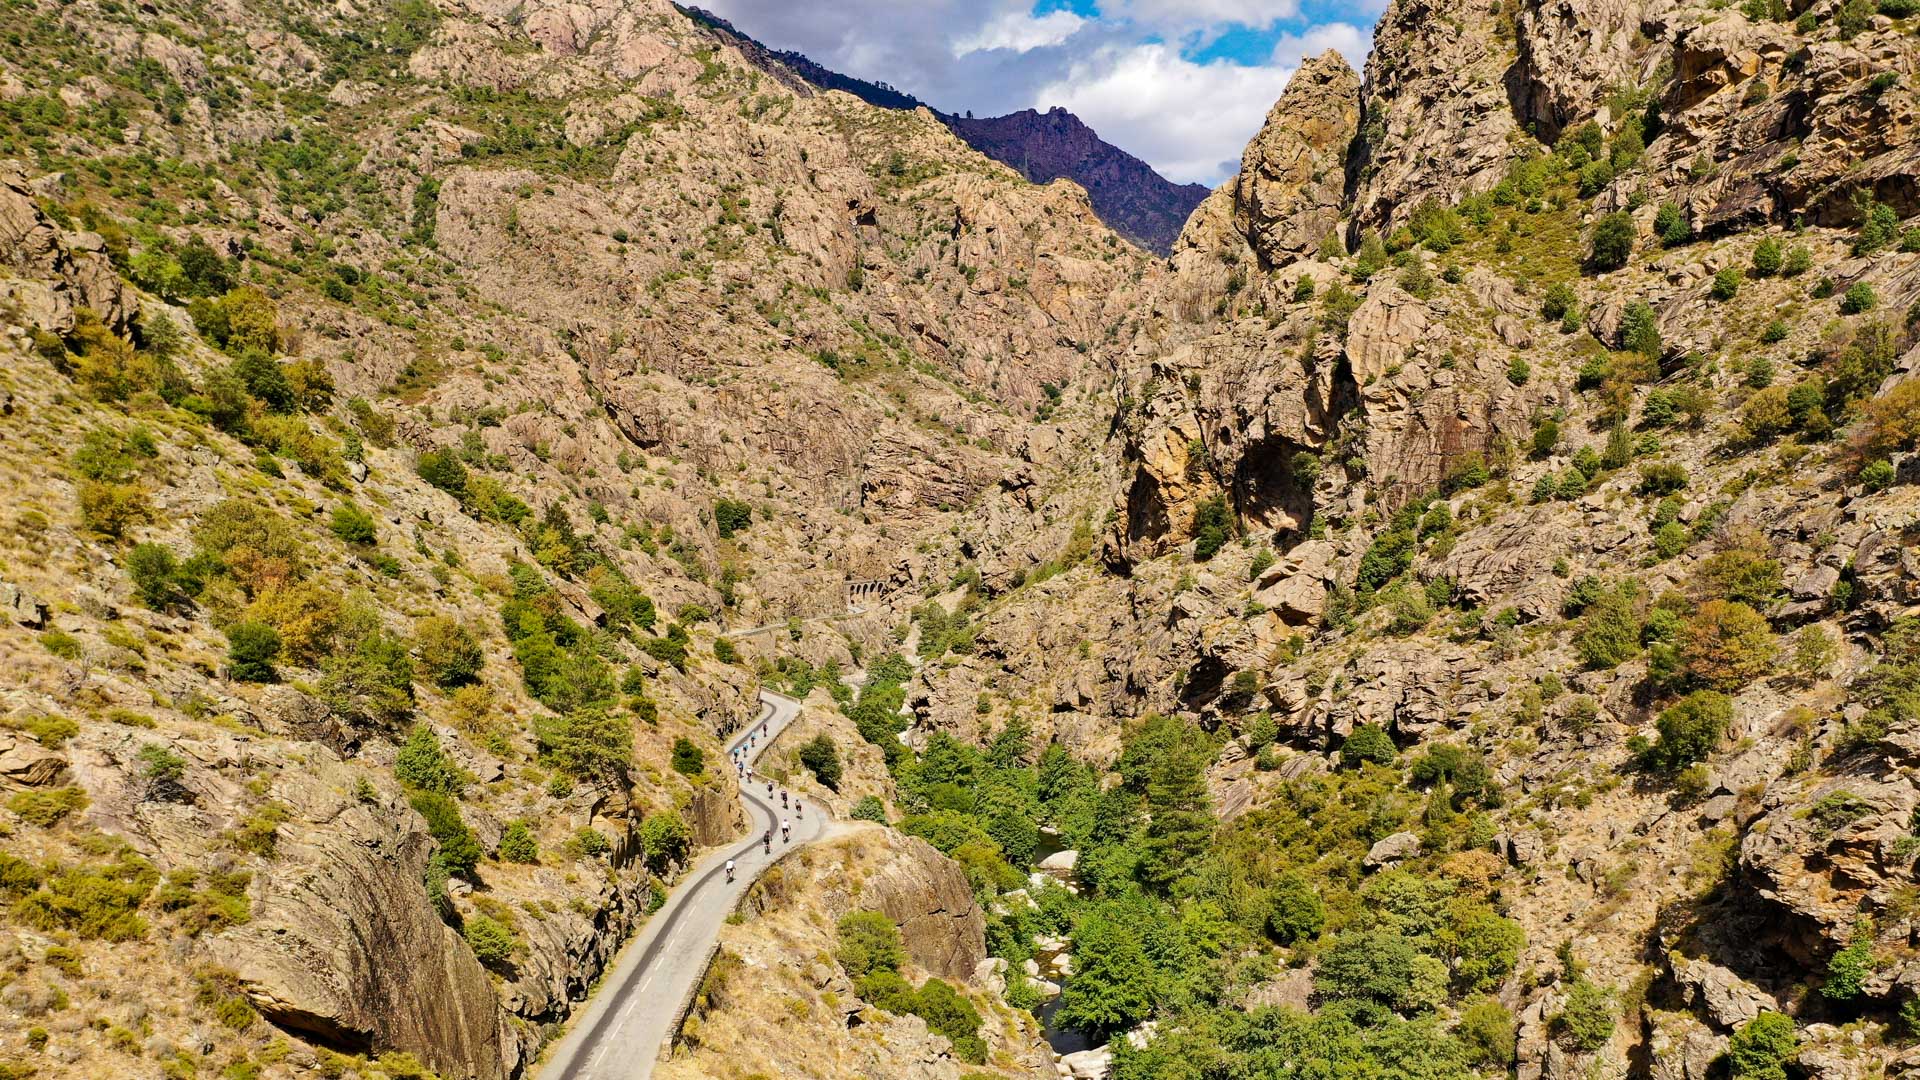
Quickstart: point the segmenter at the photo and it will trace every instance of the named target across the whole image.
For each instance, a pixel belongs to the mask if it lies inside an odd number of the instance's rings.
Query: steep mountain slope
[[[1189,215],[1209,191],[1203,184],[1173,184],[1145,162],[1108,143],[1066,109],[1057,106],[1043,113],[1030,109],[998,117],[948,115],[891,86],[837,73],[796,52],[767,49],[724,20],[696,8],[688,11],[775,76],[791,76],[823,89],[844,91],[882,108],[905,110],[927,108],[972,148],[1009,166],[1037,185],[1065,177],[1085,188],[1095,213],[1111,228],[1148,251],[1166,255]]]
[[[16,492],[5,537],[7,1007],[0,1057],[13,1075],[310,1075],[518,1076],[696,847],[732,838],[739,822],[713,735],[750,714],[754,682],[878,654],[889,622],[846,617],[847,581],[908,584],[914,546],[972,506],[1002,522],[1010,541],[1055,550],[1073,527],[1016,514],[1070,494],[1097,420],[1087,407],[1142,263],[1067,185],[1035,188],[926,118],[781,86],[661,0],[588,7],[304,9],[18,6],[0,72],[0,249],[5,301],[5,467]],[[725,627],[780,629],[721,641]]]
[[[1394,3],[1363,78],[1332,53],[1302,66],[1228,183],[1198,207],[1163,265],[1120,241],[1072,184],[1035,187],[937,122],[806,85],[668,4],[145,9],[22,1],[0,49],[0,464],[15,496],[0,518],[0,825],[0,1075],[517,1077],[693,853],[740,828],[714,734],[746,716],[758,681],[808,697],[802,721],[766,760],[802,796],[873,824],[769,881],[726,940],[666,1073],[676,1076],[1046,1075],[1035,1012],[1099,1045],[1063,1063],[1083,1076],[1872,1076],[1920,1070],[1914,740],[1920,705],[1920,238],[1910,11],[1899,1],[1783,6]]]

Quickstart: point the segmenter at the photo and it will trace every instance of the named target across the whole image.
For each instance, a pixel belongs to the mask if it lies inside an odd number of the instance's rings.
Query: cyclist
[[[804,819],[804,809],[800,800],[796,799],[794,803],[795,813],[796,819]]]
[[[734,879],[735,862],[730,858],[725,864],[726,881],[731,884]]]
[[[785,808],[788,804],[788,793],[783,790],[780,793],[780,799],[782,807]]]

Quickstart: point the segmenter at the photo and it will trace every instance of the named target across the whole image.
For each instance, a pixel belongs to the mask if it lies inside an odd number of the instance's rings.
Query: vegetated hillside
[[[1057,105],[1043,113],[1029,108],[999,117],[947,114],[886,83],[877,83],[837,73],[794,51],[767,49],[725,20],[695,7],[688,13],[777,77],[796,78],[823,90],[840,90],[883,108],[903,110],[926,108],[974,149],[1011,167],[1038,185],[1066,177],[1087,190],[1091,205],[1103,222],[1144,249],[1165,256],[1194,208],[1209,194],[1204,184],[1173,184],[1140,159],[1107,142],[1072,113]]]
[[[962,528],[945,551],[954,576],[914,613],[921,668],[904,688],[918,757],[898,759],[899,823],[979,870],[997,956],[1047,961],[1062,934],[1073,958],[1057,1019],[1094,1036],[1117,1077],[1314,1075],[1332,1061],[1393,1075],[1899,1076],[1920,1065],[1920,967],[1911,946],[1919,795],[1909,777],[1920,637],[1920,254],[1909,10],[1856,3],[1801,8],[1392,6],[1363,80],[1331,54],[1303,66],[1231,180],[1198,210],[1147,296],[1114,400],[1113,454],[1129,466],[1081,560],[1036,567]],[[1077,852],[1073,895],[1024,885],[1035,817]],[[1013,979],[1007,1000],[1033,1001],[1053,988]]]
[[[515,1076],[695,849],[738,829],[713,732],[746,712],[756,679],[809,697],[797,739],[767,759],[809,797],[906,835],[862,833],[766,887],[724,951],[766,979],[715,969],[673,1072],[731,1077],[744,1061],[795,1075],[1045,1075],[1031,1010],[1059,994],[1057,1021],[1108,1044],[1070,1066],[1123,1078],[1317,1075],[1332,1063],[1391,1076],[1874,1076],[1916,1067],[1913,738],[1920,659],[1920,270],[1911,31],[1905,7],[1392,6],[1363,80],[1331,54],[1303,66],[1231,180],[1197,209],[1163,268],[1108,233],[1071,185],[1031,186],[924,116],[794,87],[661,1],[621,5],[267,12],[17,5],[26,32],[0,44],[0,255],[5,261],[4,548],[6,993],[0,996],[0,1062],[14,1075]],[[889,582],[878,610],[832,622],[848,579]]]
[[[715,734],[751,715],[755,688],[868,665],[888,644],[886,613],[846,618],[847,581],[913,582],[921,542],[967,516],[1009,544],[1052,553],[1090,513],[1104,387],[1144,258],[1103,227],[1071,186],[1034,187],[924,117],[784,87],[662,1],[495,9],[406,3],[350,9],[14,4],[0,52],[0,460],[13,494],[0,520],[5,946],[0,1068],[6,1075],[520,1076],[698,849],[734,839],[742,822]]]

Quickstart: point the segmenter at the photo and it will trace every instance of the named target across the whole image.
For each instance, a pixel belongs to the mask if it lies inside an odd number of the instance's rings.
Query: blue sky
[[[1336,48],[1358,69],[1385,0],[766,0],[704,0],[704,5],[773,47],[796,50],[837,71],[891,84],[947,111],[994,115],[1026,108],[1067,107],[1117,145],[1146,160],[1174,181],[1217,184],[1234,171],[1242,150],[1302,58]]]

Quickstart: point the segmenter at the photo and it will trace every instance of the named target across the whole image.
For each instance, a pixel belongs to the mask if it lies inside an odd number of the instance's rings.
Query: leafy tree
[[[1595,227],[1588,259],[1589,266],[1600,273],[1623,268],[1631,256],[1637,233],[1631,215],[1623,211],[1604,215]]]
[[[1368,762],[1390,766],[1398,757],[1398,750],[1391,737],[1383,727],[1369,723],[1364,723],[1356,726],[1340,748],[1341,766],[1348,768],[1357,768],[1362,764]]]
[[[1325,911],[1318,891],[1307,878],[1297,872],[1289,871],[1280,876],[1268,893],[1268,906],[1265,925],[1268,934],[1283,945],[1311,939],[1319,935],[1325,924]]]
[[[823,732],[799,748],[798,755],[801,764],[811,771],[822,785],[837,792],[842,775],[842,765],[839,758],[837,745],[830,735]]]
[[[746,529],[751,523],[751,506],[742,500],[721,499],[715,503],[713,517],[718,535],[723,539],[731,538],[735,533]]]
[[[1196,562],[1209,561],[1230,538],[1233,523],[1231,514],[1222,498],[1214,497],[1201,504],[1196,513],[1193,524],[1195,539],[1194,558]]]
[[[1178,733],[1146,763],[1144,790],[1148,821],[1141,843],[1140,875],[1147,884],[1162,891],[1171,892],[1187,877],[1194,862],[1203,856],[1215,829],[1215,819],[1211,813],[1205,779],[1206,757],[1178,719],[1167,717],[1157,721],[1164,729]]]
[[[704,772],[705,756],[702,749],[684,736],[675,738],[671,753],[671,765],[674,770],[686,776],[698,776]]]
[[[1548,288],[1544,294],[1541,309],[1542,316],[1551,321],[1560,321],[1577,308],[1578,302],[1577,294],[1568,283],[1558,282]]]
[[[1368,930],[1344,932],[1322,958],[1314,977],[1315,987],[1326,999],[1368,1001],[1406,1014],[1435,1008],[1446,1000],[1447,972],[1443,962],[1420,951],[1401,933],[1385,926]]]
[[[1589,606],[1574,640],[1576,650],[1587,667],[1597,670],[1611,669],[1639,652],[1642,624],[1635,611],[1633,595],[1626,587],[1607,590]]]
[[[1778,239],[1773,237],[1765,237],[1757,244],[1752,254],[1750,265],[1750,270],[1755,277],[1771,277],[1781,272],[1784,264],[1784,247]]]
[[[563,774],[575,780],[609,790],[624,790],[628,782],[633,758],[632,724],[601,709],[581,709],[541,724],[536,728],[543,757]]]
[[[1793,1021],[1781,1013],[1764,1010],[1734,1033],[1729,1043],[1727,1055],[1732,1080],[1788,1080],[1787,1065],[1797,1059],[1799,1047],[1799,1038]]]
[[[454,451],[435,450],[421,454],[416,461],[416,473],[428,483],[463,501],[468,497],[468,478],[466,469]]]
[[[1691,228],[1684,213],[1678,205],[1671,202],[1662,202],[1657,210],[1654,225],[1654,231],[1664,246],[1671,247],[1686,243],[1692,236]]]
[[[1701,685],[1718,690],[1736,690],[1769,673],[1778,651],[1776,639],[1765,618],[1748,605],[1736,601],[1710,600],[1699,607],[1682,632],[1680,654],[1688,674]]]
[[[1516,1055],[1517,1039],[1515,1021],[1510,1011],[1495,998],[1486,996],[1462,1008],[1456,1034],[1464,1046],[1472,1063],[1504,1071],[1513,1064]]]
[[[485,651],[473,632],[452,618],[444,616],[429,616],[416,623],[414,629],[416,654],[434,683],[444,689],[453,689],[476,681],[484,666]]]
[[[1871,284],[1865,281],[1859,281],[1850,286],[1843,294],[1839,308],[1842,314],[1849,315],[1863,314],[1874,309],[1878,302],[1877,294]]]
[[[1622,315],[1621,330],[1622,345],[1625,349],[1652,360],[1658,360],[1663,354],[1664,346],[1656,314],[1650,305],[1643,301],[1634,301],[1627,306]]]
[[[857,981],[877,972],[898,972],[905,962],[906,955],[898,928],[891,918],[879,911],[858,911],[843,917],[837,925],[839,947],[836,955],[849,977]]]
[[[655,873],[663,873],[668,867],[684,858],[689,848],[691,837],[687,826],[676,811],[668,809],[647,816],[640,827],[640,840],[646,863]]]
[[[278,677],[272,662],[281,654],[282,644],[280,635],[274,628],[263,623],[242,621],[228,628],[230,672],[235,679],[246,682],[274,682]]]
[[[1080,968],[1063,989],[1057,1021],[1063,1026],[1100,1037],[1132,1027],[1152,1013],[1156,997],[1154,969],[1133,927],[1115,912],[1098,907],[1084,915],[1073,933],[1074,954]]]
[[[465,778],[460,770],[445,753],[435,733],[429,725],[422,723],[414,726],[395,757],[394,776],[410,789],[452,796],[459,795],[465,784]]]
[[[884,804],[877,796],[867,795],[860,798],[851,809],[850,814],[853,819],[870,821],[884,825],[888,823]]]
[[[1694,692],[1660,713],[1656,721],[1658,740],[1650,750],[1650,759],[1655,766],[1670,773],[1675,773],[1687,766],[1705,759],[1720,742],[1732,718],[1732,702],[1723,694],[1708,689]]]
[[[429,834],[439,843],[429,873],[437,869],[443,874],[471,879],[484,852],[471,830],[463,821],[457,803],[451,796],[434,791],[416,790],[409,795],[409,804],[427,822]]]

